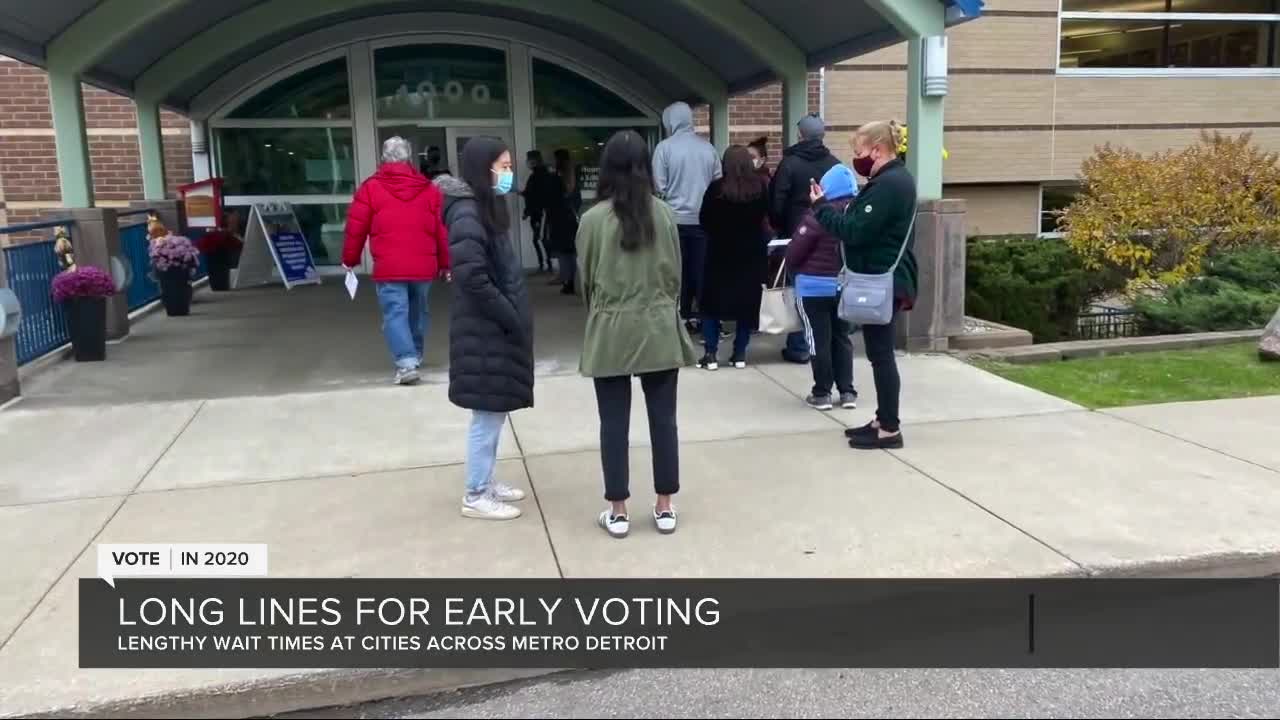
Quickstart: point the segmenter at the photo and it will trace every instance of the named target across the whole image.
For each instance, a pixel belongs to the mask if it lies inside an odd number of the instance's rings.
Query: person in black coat
[[[824,143],[825,123],[817,114],[809,114],[798,122],[799,142],[785,149],[783,158],[776,168],[770,187],[770,216],[774,228],[780,238],[791,238],[810,207],[809,194],[810,183],[819,181],[838,161]],[[803,333],[789,333],[782,355],[789,362],[806,363],[810,360],[807,343]]]
[[[449,233],[453,293],[450,322],[449,399],[453,404],[473,412],[467,448],[467,487],[462,506],[463,516],[506,521],[520,516],[520,510],[508,503],[524,499],[524,491],[493,479],[498,443],[509,412],[534,406],[533,322],[523,270],[512,248],[507,203],[498,196],[511,192],[514,183],[509,148],[497,138],[477,137],[468,141],[461,154],[461,178],[442,176],[435,181],[445,196],[444,217]]]
[[[708,238],[701,307],[706,353],[698,364],[702,369],[715,370],[719,367],[717,355],[722,320],[736,322],[736,333],[731,364],[738,368],[746,367],[746,354],[752,331],[757,327],[767,263],[767,241],[761,229],[768,211],[766,185],[753,166],[751,154],[745,147],[734,145],[727,150],[723,159],[723,175],[709,186],[702,200],[699,221]]]
[[[550,237],[548,244],[549,251],[555,253],[559,259],[559,282],[562,286],[562,294],[571,295],[575,294],[577,258],[576,247],[576,237],[583,200],[579,182],[578,168],[573,163],[568,150],[562,148],[555,151],[556,181],[556,193],[546,208]]]

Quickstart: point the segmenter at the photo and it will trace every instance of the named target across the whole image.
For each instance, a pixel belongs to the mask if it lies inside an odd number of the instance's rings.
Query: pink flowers
[[[91,266],[86,266],[62,272],[54,276],[52,283],[52,292],[54,301],[60,303],[72,298],[89,297],[96,297],[105,298],[116,294],[115,284],[107,273],[99,268]]]
[[[187,237],[170,234],[153,240],[150,245],[149,253],[152,264],[156,271],[163,272],[173,269],[185,269],[193,272],[199,265],[199,254],[196,248]]]

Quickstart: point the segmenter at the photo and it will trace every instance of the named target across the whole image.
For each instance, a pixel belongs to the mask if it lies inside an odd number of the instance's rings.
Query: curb
[[[460,669],[325,669],[218,684],[128,699],[105,702],[88,701],[75,706],[0,714],[0,717],[61,718],[113,717],[118,718],[151,718],[174,717],[201,718],[261,717],[347,707],[556,675],[590,672],[592,668]],[[1221,553],[1130,564],[1083,568],[1044,576],[1048,578],[1157,578],[1210,579],[1280,577],[1280,551]]]
[[[965,359],[978,358],[1017,364],[1026,364],[1112,355],[1203,348],[1254,340],[1261,337],[1263,329],[1177,335],[1164,335],[1103,340],[1061,342],[1000,349],[957,351]]]

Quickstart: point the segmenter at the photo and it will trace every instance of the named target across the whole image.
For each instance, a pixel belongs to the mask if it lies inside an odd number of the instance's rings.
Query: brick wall
[[[0,199],[0,225],[33,222],[62,205],[46,73],[38,68],[0,56]],[[96,203],[101,206],[124,206],[143,197],[135,111],[132,100],[86,84],[82,89]],[[176,195],[176,187],[192,180],[191,146],[188,119],[178,114],[163,110],[161,120],[164,133],[166,179],[169,194]],[[0,237],[0,243],[24,242],[47,234]]]

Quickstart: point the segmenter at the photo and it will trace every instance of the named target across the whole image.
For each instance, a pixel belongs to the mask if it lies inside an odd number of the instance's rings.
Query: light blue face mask
[[[494,188],[496,194],[503,195],[510,192],[514,183],[514,175],[512,171],[508,170],[497,173],[498,177],[498,181]]]

